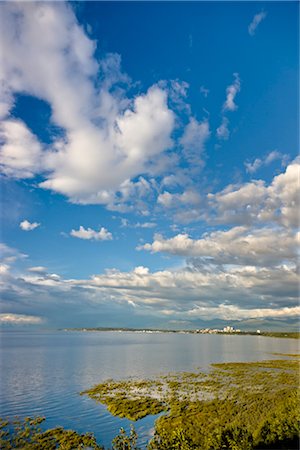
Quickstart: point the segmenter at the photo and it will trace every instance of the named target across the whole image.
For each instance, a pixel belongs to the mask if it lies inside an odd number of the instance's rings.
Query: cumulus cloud
[[[32,223],[27,220],[23,220],[19,225],[22,230],[27,231],[31,231],[35,229],[40,226],[40,223],[36,222],[32,222]]]
[[[200,194],[194,189],[188,189],[181,193],[166,190],[157,195],[157,204],[172,212],[172,217],[179,222],[184,223],[202,220],[208,225],[241,225],[272,226],[297,227],[299,223],[298,207],[300,194],[300,189],[298,180],[300,168],[299,161],[295,160],[286,167],[285,171],[274,177],[269,184],[259,179],[244,183],[226,185],[224,189],[215,193]]]
[[[90,228],[85,229],[83,226],[80,226],[78,230],[76,230],[72,229],[70,233],[71,236],[82,239],[87,240],[101,240],[99,241],[112,240],[113,238],[112,233],[107,230],[106,228],[102,227],[97,231]]]
[[[297,237],[295,233],[291,233],[286,230],[265,228],[261,229],[254,229],[250,230],[246,227],[235,227],[227,231],[217,231],[205,234],[199,239],[192,239],[186,234],[179,234],[174,237],[169,239],[165,239],[159,234],[155,234],[153,243],[147,243],[137,248],[155,252],[162,252],[176,255],[201,257],[205,261],[215,264],[260,265],[277,265],[289,261],[296,262]]]
[[[149,229],[155,226],[154,218],[150,220],[149,200],[157,205],[154,213],[163,209],[179,221],[202,220],[208,225],[221,225],[227,228],[194,237],[182,233],[170,238],[155,235],[152,243],[145,244],[139,248],[189,258],[178,270],[167,269],[153,272],[142,265],[126,273],[113,269],[86,279],[66,279],[56,274],[49,274],[44,266],[29,267],[24,275],[14,275],[9,266],[23,255],[4,246],[5,256],[0,269],[4,281],[0,284],[7,323],[42,320],[62,320],[88,313],[93,318],[108,311],[110,319],[117,310],[123,314],[129,305],[131,314],[169,318],[174,321],[207,318],[297,317],[298,311],[298,279],[296,269],[296,236],[293,229],[298,225],[299,162],[295,161],[269,183],[259,180],[227,186],[219,192],[207,194],[194,188],[193,167],[203,165],[205,145],[210,136],[208,120],[198,121],[191,113],[187,100],[188,84],[177,80],[155,84],[144,91],[137,91],[128,76],[122,72],[120,55],[110,54],[98,61],[95,56],[96,43],[88,38],[78,23],[70,4],[41,2],[37,3],[7,2],[0,5],[3,36],[1,43],[0,113],[3,120],[0,129],[0,169],[6,177],[36,179],[40,187],[65,195],[70,201],[81,204],[104,204],[109,210],[121,212],[140,212],[147,218],[140,222],[123,221],[123,226]],[[17,96],[25,94],[40,99],[50,106],[52,123],[59,130],[47,144],[41,142],[24,121],[9,116]],[[233,82],[227,88],[216,138],[225,140],[229,138],[229,114],[237,109],[236,97],[241,88],[240,76],[235,72]],[[97,230],[81,227],[70,231],[71,236],[88,240],[112,240],[112,233],[102,226]],[[246,163],[247,170],[252,174],[262,166],[285,156],[275,150],[265,157]],[[28,232],[41,224],[24,220],[19,226]],[[188,115],[183,133],[174,132],[184,113]],[[184,150],[180,156],[172,148]],[[253,34],[261,19],[257,19]]]
[[[1,314],[0,315],[0,323],[4,324],[15,325],[31,325],[40,324],[44,322],[43,318],[35,316],[29,315],[18,314],[8,313],[3,313]]]
[[[262,180],[254,180],[239,186],[231,185],[227,186],[224,190],[215,194],[209,193],[207,197],[209,203],[208,210],[208,217],[216,223],[229,224],[264,224],[269,223],[278,224],[288,227],[297,227],[299,224],[298,205],[300,190],[298,179],[300,166],[297,160],[288,165],[284,173],[279,174],[273,178],[272,182],[268,185]]]
[[[179,194],[179,192],[173,193],[166,191],[160,193],[157,198],[157,203],[158,207],[166,212],[167,210],[169,215],[171,214],[173,218],[176,222],[183,223],[189,223],[201,219],[201,205],[202,199],[200,194],[196,191],[192,189],[188,189]]]
[[[266,18],[267,14],[266,12],[262,11],[261,12],[255,15],[254,16],[251,22],[248,27],[248,31],[250,36],[254,36],[255,34],[255,32],[259,24]]]
[[[297,318],[299,313],[298,296],[298,277],[296,269],[291,265],[283,265],[275,267],[266,267],[221,265],[216,269],[208,264],[204,266],[192,261],[188,265],[176,270],[164,270],[151,272],[147,267],[139,266],[128,272],[123,272],[113,269],[87,279],[64,279],[54,275],[33,274],[29,277],[25,276],[16,277],[12,275],[0,286],[5,314],[24,314],[24,308],[30,315],[44,317],[49,323],[57,321],[63,326],[67,326],[78,315],[87,318],[88,323],[95,324],[96,318],[102,316],[105,311],[109,311],[109,318],[114,317],[114,313],[122,311],[122,321],[133,314],[141,320],[152,317],[153,321],[164,316],[171,320],[188,320],[193,317],[205,320],[220,318],[225,320],[258,317],[266,317]]]
[[[231,320],[235,320],[257,318],[266,318],[291,317],[295,317],[300,314],[300,306],[292,307],[286,307],[278,309],[264,308],[256,308],[250,309],[246,308],[242,309],[231,305],[222,304],[217,307],[206,307],[196,306],[193,310],[189,311],[189,315],[193,317],[199,317],[201,318],[206,317],[207,319],[212,315],[219,319]]]
[[[158,195],[157,199],[157,203],[167,208],[176,208],[181,205],[189,206],[194,205],[199,205],[201,200],[201,195],[196,192],[191,190],[187,190],[182,193],[171,193],[166,191]]]
[[[61,193],[76,203],[90,203],[109,204],[114,202],[115,196],[123,183],[149,171],[156,159],[173,145],[171,136],[175,123],[175,116],[168,106],[168,89],[154,85],[144,93],[127,99],[123,86],[129,83],[129,78],[120,71],[120,56],[111,54],[99,62],[94,57],[96,43],[87,37],[79,25],[70,5],[63,3],[43,3],[2,3],[1,8],[3,38],[1,42],[1,77],[3,110],[8,115],[13,99],[16,95],[25,93],[46,101],[51,107],[51,121],[63,131],[50,145],[44,146],[22,121],[5,118],[1,131],[2,150],[1,155],[1,169],[8,177],[27,178],[39,175],[43,178],[39,187]]]
[[[1,168],[3,173],[8,176],[12,176],[15,178],[31,178],[41,169],[42,163],[42,146],[35,135],[31,132],[23,122],[19,120],[7,119],[9,120],[3,120],[0,126],[0,144],[1,142],[0,154]]]

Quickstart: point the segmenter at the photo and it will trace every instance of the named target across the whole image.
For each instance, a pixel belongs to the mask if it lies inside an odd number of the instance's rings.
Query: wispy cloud
[[[97,231],[90,228],[85,229],[83,226],[80,226],[78,230],[76,230],[72,229],[70,233],[71,236],[82,239],[87,240],[98,240],[102,241],[111,240],[113,239],[112,233],[107,230],[106,228],[102,227]]]
[[[255,173],[258,169],[264,166],[266,166],[277,160],[281,160],[281,165],[285,167],[288,161],[288,155],[282,153],[276,150],[275,150],[273,151],[272,151],[267,155],[263,158],[257,158],[252,162],[247,161],[244,163],[247,171],[251,174]]]
[[[36,222],[32,222],[32,223],[27,220],[23,220],[19,225],[22,230],[27,231],[31,231],[39,227],[40,225],[40,223]]]
[[[236,95],[240,92],[240,87],[241,85],[239,75],[238,73],[234,73],[234,82],[226,88],[226,100],[223,106],[223,111],[234,111],[237,109],[237,105],[235,103],[235,99]]]
[[[154,222],[140,222],[132,223],[126,218],[121,218],[121,227],[124,228],[140,228],[149,229],[154,228],[158,225]]]
[[[206,88],[204,88],[206,87],[202,85],[200,88],[200,92],[202,93],[205,98],[207,98],[210,92],[210,90]]]
[[[254,16],[251,22],[248,27],[248,31],[251,37],[255,35],[255,32],[259,24],[266,18],[267,14],[265,11],[261,11],[261,12],[255,15]]]
[[[43,266],[34,266],[27,269],[30,272],[43,274],[47,272],[47,268]]]
[[[191,117],[188,123],[180,140],[180,143],[183,149],[184,154],[187,160],[192,163],[193,167],[197,165],[201,167],[203,163],[201,156],[206,142],[209,138],[210,135],[209,124],[207,120],[203,120],[202,122],[197,121],[194,117]]]
[[[241,86],[240,78],[238,73],[233,73],[234,79],[233,83],[226,88],[226,99],[223,105],[222,110],[222,119],[220,124],[216,131],[216,137],[220,140],[228,140],[230,135],[229,126],[229,120],[226,115],[227,112],[231,112],[235,111],[238,107],[235,101],[236,95],[240,92]]]
[[[216,132],[217,138],[223,140],[228,140],[230,133],[228,128],[229,122],[228,118],[224,116],[220,125],[217,129]]]
[[[20,314],[8,313],[3,313],[1,314],[0,315],[0,323],[4,324],[15,325],[31,325],[42,324],[44,321],[44,319],[40,317],[29,315]]]

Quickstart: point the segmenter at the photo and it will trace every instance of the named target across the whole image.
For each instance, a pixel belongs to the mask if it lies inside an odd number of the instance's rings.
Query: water
[[[80,396],[79,392],[109,378],[121,379],[133,376],[143,378],[179,371],[207,370],[211,362],[248,361],[276,358],[272,353],[299,353],[298,340],[288,339],[268,338],[260,336],[243,336],[176,334],[154,334],[123,332],[25,332],[3,331],[1,335],[1,367],[0,412],[2,417],[13,416],[46,416],[46,428],[60,425],[81,432],[93,431],[99,443],[108,447],[120,428],[129,429],[130,421],[113,417],[103,405],[97,403],[85,396]],[[147,417],[134,424],[140,438],[140,445],[144,445],[153,431],[155,417]]]

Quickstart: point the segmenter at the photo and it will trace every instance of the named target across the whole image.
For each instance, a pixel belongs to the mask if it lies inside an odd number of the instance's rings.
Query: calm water
[[[0,412],[2,417],[19,415],[20,417],[42,415],[47,417],[46,427],[61,425],[81,432],[92,431],[100,443],[108,446],[121,427],[129,429],[130,421],[111,416],[104,407],[85,396],[79,396],[79,392],[109,378],[146,377],[177,371],[192,371],[198,368],[207,369],[211,362],[244,361],[256,361],[264,359],[277,358],[271,352],[294,353],[299,351],[299,340],[267,338],[258,336],[195,335],[189,334],[159,334],[103,332],[24,332],[2,331],[1,336],[1,367]],[[141,437],[140,445],[145,443],[151,434],[155,417],[148,417],[135,423],[135,427]]]

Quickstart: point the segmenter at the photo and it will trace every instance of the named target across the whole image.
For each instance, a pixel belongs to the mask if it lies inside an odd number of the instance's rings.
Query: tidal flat
[[[222,402],[222,388],[218,399],[213,393],[221,381],[207,375],[221,371],[211,363],[221,363],[229,378],[229,367],[235,361],[235,374],[244,367],[246,373],[256,373],[254,361],[264,361],[262,371],[283,373],[283,391],[288,393],[284,399],[276,387],[274,395],[270,394],[272,401],[264,409],[266,418],[282,403],[288,409],[282,414],[277,410],[277,420],[270,419],[273,429],[273,448],[297,448],[298,416],[290,398],[293,394],[287,389],[292,386],[283,372],[294,374],[297,381],[297,369],[287,366],[297,365],[299,345],[296,339],[281,339],[257,336],[235,336],[168,333],[86,333],[74,332],[32,333],[10,332],[2,334],[3,365],[0,395],[1,414],[6,420],[2,421],[0,449],[54,449],[73,450],[82,447],[113,449],[142,450],[153,448],[160,449],[203,449],[198,436],[202,431],[203,439],[211,437],[210,450],[243,448],[237,441],[245,442],[246,437],[241,437],[248,429],[240,399],[233,406],[228,402]],[[81,393],[101,383],[107,383],[107,393],[111,393],[117,407],[116,413],[137,419],[132,421],[110,413],[105,405]],[[135,387],[139,404],[130,403],[124,408],[125,401],[120,403],[110,389],[113,385],[108,380],[114,383],[138,382]],[[260,411],[260,398],[253,398],[253,404],[244,396],[247,407],[252,409],[256,421],[259,413],[263,423],[265,419]],[[184,387],[183,380],[187,383],[188,400],[184,401],[184,393],[179,391],[178,385]],[[264,438],[270,441],[270,434],[266,426],[263,431]],[[270,443],[260,447],[253,443],[251,448],[272,448]],[[141,398],[142,389],[149,399],[146,407],[145,398]],[[135,433],[130,431],[131,423],[139,437],[135,440]],[[245,384],[245,389],[252,384],[248,377]],[[130,405],[131,417],[127,414]],[[129,383],[124,391],[127,395]],[[125,429],[119,437],[121,427]],[[164,402],[170,397],[170,403]],[[214,436],[218,431],[221,436]],[[270,392],[268,385],[266,392]],[[281,368],[275,369],[278,364]]]
[[[163,413],[155,422],[155,435],[147,447],[152,450],[191,449],[207,450],[220,449],[245,450],[264,448],[298,448],[299,438],[299,355],[286,355],[286,359],[267,360],[258,362],[226,363],[212,364],[209,372],[182,372],[149,379],[108,380],[81,393],[107,406],[108,410],[114,415],[136,421],[147,415]]]

